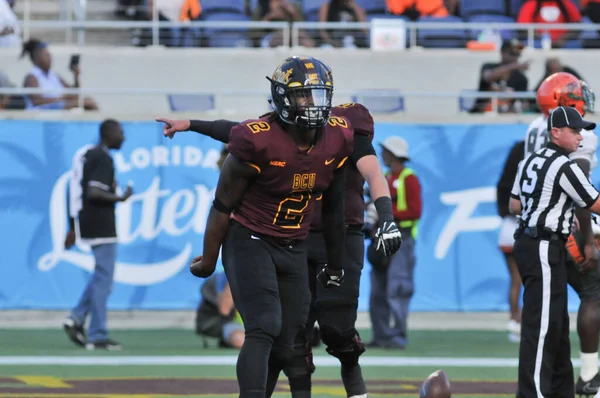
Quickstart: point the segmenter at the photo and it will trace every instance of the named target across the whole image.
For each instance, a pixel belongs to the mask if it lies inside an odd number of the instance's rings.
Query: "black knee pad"
[[[311,342],[307,341],[306,334],[301,332],[296,337],[294,341],[293,358],[290,359],[285,366],[284,372],[288,378],[301,378],[307,375],[311,375],[316,370],[313,362],[312,347]]]
[[[309,344],[301,349],[299,348],[295,350],[295,354],[293,358],[284,368],[284,372],[289,379],[301,378],[305,376],[310,375],[315,372],[315,367],[313,361],[312,348]]]
[[[354,328],[341,333],[333,328],[325,325],[321,329],[321,336],[323,343],[327,346],[326,351],[331,355],[339,359],[342,364],[349,365],[356,365],[360,356],[365,352],[365,348],[358,332]]]

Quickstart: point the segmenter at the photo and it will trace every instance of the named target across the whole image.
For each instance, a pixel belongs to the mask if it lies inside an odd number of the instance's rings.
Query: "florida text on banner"
[[[409,142],[413,168],[422,181],[424,208],[417,241],[416,291],[411,305],[413,311],[502,310],[507,309],[508,272],[496,244],[501,221],[496,212],[495,186],[508,151],[513,143],[523,137],[526,125],[444,125],[376,124],[375,144],[391,135],[400,135]],[[222,144],[192,132],[180,133],[172,140],[163,138],[160,124],[152,122],[124,123],[126,140],[121,150],[113,153],[119,186],[124,187],[130,181],[134,182],[134,196],[128,201],[117,205],[117,228],[120,241],[114,288],[109,303],[110,309],[195,309],[199,301],[201,281],[188,272],[189,259],[201,253],[206,219],[218,178],[217,162]],[[1,121],[2,131],[12,133],[0,135],[0,200],[3,277],[0,283],[0,308],[68,309],[75,303],[93,268],[94,262],[89,247],[80,246],[65,252],[63,245],[68,223],[67,202],[68,171],[73,156],[80,146],[98,141],[98,122]],[[368,308],[370,265],[365,261],[360,294],[360,311]],[[570,294],[570,308],[575,309],[578,303],[575,294]]]

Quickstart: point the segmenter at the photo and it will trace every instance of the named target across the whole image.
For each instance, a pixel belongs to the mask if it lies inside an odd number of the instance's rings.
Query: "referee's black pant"
[[[556,397],[567,398],[574,397],[574,377],[570,356],[569,319],[567,305],[566,249],[562,240],[534,238],[524,234],[515,241],[514,254],[522,280],[524,288],[519,359],[518,384],[518,398],[544,398]]]

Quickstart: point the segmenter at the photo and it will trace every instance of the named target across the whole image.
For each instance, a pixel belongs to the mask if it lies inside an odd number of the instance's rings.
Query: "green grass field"
[[[235,362],[237,351],[216,348],[216,342],[211,340],[208,348],[203,348],[202,340],[190,330],[148,330],[114,331],[112,337],[124,344],[124,350],[119,352],[92,352],[76,347],[68,341],[62,330],[5,330],[0,333],[0,397],[41,398],[95,398],[236,397]],[[418,388],[425,377],[440,368],[447,372],[452,382],[454,397],[514,397],[518,344],[510,343],[505,332],[481,331],[413,331],[410,335],[410,347],[405,350],[369,349],[361,358],[364,375],[372,397],[383,396],[418,396]],[[317,370],[314,375],[313,398],[345,397],[339,378],[339,367],[334,358],[329,357],[321,346],[314,351]],[[276,396],[290,396],[285,375],[281,375]],[[572,357],[577,358],[579,353],[577,335],[572,333]],[[368,330],[361,333],[365,341],[369,341]]]

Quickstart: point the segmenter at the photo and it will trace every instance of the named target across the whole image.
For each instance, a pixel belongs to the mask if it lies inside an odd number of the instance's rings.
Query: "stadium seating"
[[[587,40],[597,41],[600,40],[600,37],[597,30],[582,30],[580,34],[579,38],[583,43]],[[589,24],[593,24],[593,22],[589,18],[584,16],[582,19],[582,23]]]
[[[364,104],[371,112],[378,113],[392,113],[404,111],[404,97],[398,90],[365,90],[356,92],[352,97],[352,102]]]
[[[507,14],[511,15],[512,17],[516,18],[519,12],[519,11],[525,0],[511,0],[510,5],[510,10]]]
[[[467,39],[467,35],[465,29],[418,29],[417,34],[417,45],[424,47],[449,48],[461,47],[465,47]],[[419,22],[434,24],[456,22],[463,22],[460,18],[453,16],[449,16],[444,18],[426,17],[420,17]]]
[[[564,44],[562,48],[567,49],[580,49],[584,48],[586,44],[595,43],[593,47],[597,47],[599,43],[600,39],[597,30],[581,30],[577,38],[568,41]],[[542,40],[536,39],[533,42],[533,48],[540,49],[542,48],[541,41]],[[584,16],[581,22],[583,24],[594,24],[588,17]]]
[[[202,0],[201,2],[203,14],[222,13],[222,12],[229,13],[240,13],[245,14],[245,0]]]
[[[259,0],[250,0],[249,3],[250,10],[250,14],[251,14],[257,9],[259,2]]]
[[[448,21],[482,23],[513,23],[521,6],[527,0],[460,0],[458,8],[458,18],[453,16],[439,20],[421,18],[420,22],[433,23]],[[200,44],[212,47],[232,47],[253,45],[248,36],[254,30],[244,28],[218,27],[186,29],[186,37],[183,30],[179,33],[179,27],[174,27],[174,31],[181,34],[181,41],[174,37],[173,43],[168,43],[164,40],[159,41],[161,45],[186,46],[192,47]],[[201,0],[202,10],[201,20],[225,22],[230,21],[249,21],[252,13],[258,5],[259,0]],[[421,29],[417,31],[417,43],[421,46],[431,48],[446,48],[451,47],[462,48],[467,40],[477,40],[482,28],[449,29],[439,29]],[[130,30],[126,28],[120,29],[86,29],[85,41],[91,43],[99,43],[111,45],[132,45]],[[365,10],[368,22],[374,19],[390,19],[403,18],[387,13],[386,0],[355,0],[359,6]],[[104,0],[87,0],[85,18],[89,20],[104,21],[111,20],[113,16],[112,8],[107,7]],[[568,49],[600,47],[600,37],[595,30],[582,31],[577,39],[569,41],[564,47]],[[35,0],[44,2],[46,6],[32,9],[29,17],[33,20],[61,18],[60,9],[52,0]],[[317,21],[320,7],[330,0],[292,0],[300,5],[306,21]],[[64,43],[64,32],[58,29],[41,30],[37,27],[35,31],[38,36],[42,35],[52,43]],[[152,42],[146,37],[151,33],[150,29],[144,30],[137,29],[136,32],[145,37],[141,42],[135,34],[133,45],[147,45]],[[500,35],[504,40],[519,36],[515,30],[500,30]],[[15,10],[19,18],[24,20],[23,8],[18,1]],[[52,18],[43,12],[47,8],[52,10]],[[539,41],[532,43],[536,49],[541,47]],[[308,34],[314,34],[316,30],[308,28]],[[581,0],[571,0],[580,6]],[[583,23],[590,23],[589,19],[584,17]]]
[[[356,4],[362,8],[368,16],[372,14],[385,14],[387,11],[386,0],[356,0]]]
[[[204,21],[227,22],[250,21],[250,18],[246,15],[245,0],[203,0],[202,5],[203,9],[202,18]],[[247,37],[247,28],[205,28],[202,35],[207,38],[209,47],[250,47],[250,42]]]
[[[367,14],[367,21],[369,22],[374,19],[403,19],[408,22],[410,22],[409,18],[388,13],[374,13],[370,14]]]
[[[461,0],[459,6],[459,12],[462,18],[467,19],[475,15],[484,14],[506,15],[507,11],[505,5],[504,0]]]
[[[480,23],[515,23],[515,20],[511,17],[503,15],[487,14],[478,14],[467,18],[467,22]],[[514,30],[508,30],[499,30],[500,36],[504,39],[511,39],[517,37],[517,32]],[[479,35],[482,31],[482,29],[469,29],[469,37],[475,41]]]
[[[201,112],[215,109],[215,99],[214,94],[179,94],[175,95],[168,95],[169,109],[174,112],[183,111],[190,111]]]
[[[318,14],[319,10],[324,3],[327,3],[327,0],[302,0],[302,11],[304,15],[305,20],[309,22],[314,22],[318,21]]]

